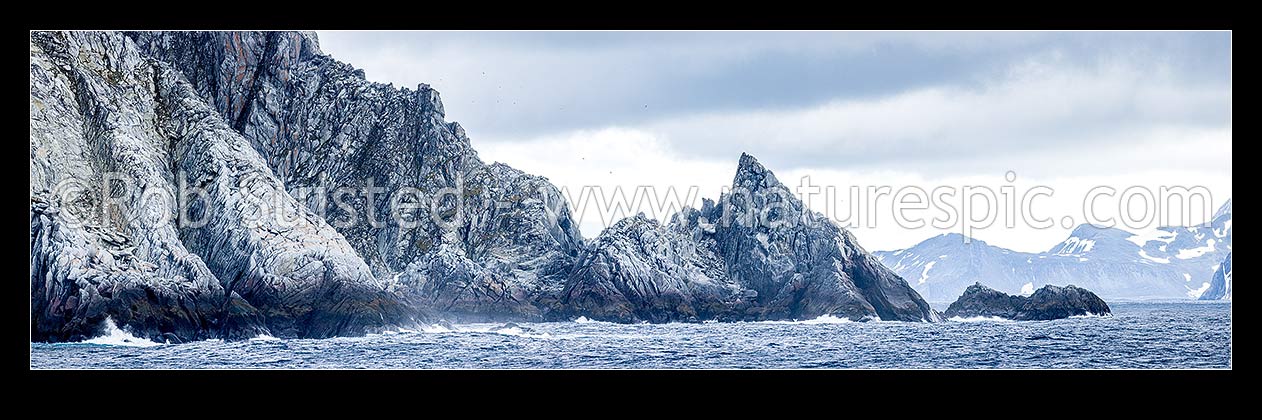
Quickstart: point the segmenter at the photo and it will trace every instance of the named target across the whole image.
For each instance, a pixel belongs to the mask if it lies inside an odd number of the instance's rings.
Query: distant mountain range
[[[1208,226],[1178,227],[1162,227],[1136,234],[1121,229],[1079,225],[1067,239],[1045,252],[1037,253],[1018,252],[973,239],[966,243],[965,236],[953,233],[936,236],[907,249],[874,252],[881,261],[901,276],[927,300],[933,302],[950,302],[959,297],[968,286],[978,282],[1004,292],[1027,295],[1043,285],[1076,285],[1091,290],[1106,299],[1230,299],[1230,268],[1232,207],[1229,199],[1214,215]]]

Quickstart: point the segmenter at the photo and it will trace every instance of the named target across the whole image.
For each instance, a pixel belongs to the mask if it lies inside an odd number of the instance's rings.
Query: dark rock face
[[[750,155],[742,154],[731,192],[721,197],[718,204],[707,213],[708,219],[718,221],[712,235],[733,279],[758,293],[758,301],[763,318],[809,318],[829,314],[859,318],[874,315],[886,320],[917,321],[936,321],[938,316],[903,279],[887,269],[857,243],[849,232],[838,227],[822,215],[805,209],[795,195]]]
[[[1089,314],[1100,315],[1112,313],[1106,303],[1092,292],[1072,285],[1062,287],[1051,285],[1044,286],[1028,297],[1008,295],[977,283],[967,288],[962,296],[950,306],[944,314],[947,318],[990,317],[997,317],[1014,320],[1049,320]]]
[[[160,339],[165,335],[185,340],[213,337],[242,338],[265,332],[284,337],[321,337],[356,334],[410,320],[412,312],[401,299],[393,298],[341,234],[289,196],[262,158],[191,87],[179,72],[142,54],[129,38],[119,33],[82,32],[62,33],[37,32],[31,35],[31,177],[33,338],[44,340],[65,340],[94,333],[106,317],[145,338]],[[179,202],[204,223],[177,224]],[[48,194],[67,182],[85,185],[80,194]],[[204,195],[183,196],[182,182],[204,188]],[[255,216],[282,212],[296,216],[290,220]],[[104,194],[113,184],[106,177],[118,179],[121,189]]]
[[[943,315],[947,317],[998,317],[1008,319],[1016,319],[1026,301],[1025,297],[1005,294],[977,283],[968,288],[958,300],[951,304]]]
[[[1027,300],[1015,319],[1022,320],[1045,320],[1065,318],[1072,316],[1085,315],[1100,315],[1112,313],[1105,302],[1092,292],[1072,285],[1062,287],[1047,285],[1035,291]]]
[[[446,244],[442,244],[420,258],[398,276],[405,281],[402,285],[409,295],[415,296],[426,308],[436,308],[453,322],[490,322],[508,319],[521,320],[538,320],[542,315],[533,302],[541,295],[537,288],[530,290],[530,285],[510,284],[511,278],[500,272],[479,265],[468,258],[462,248]]]
[[[884,320],[935,321],[941,319],[905,281],[884,267],[854,241],[854,237],[819,214],[805,209],[800,201],[752,156],[742,154],[731,194],[724,194],[717,204],[708,200],[701,210],[686,209],[674,217],[669,230],[637,217],[606,230],[578,264],[561,299],[564,313],[585,313],[592,318],[624,322],[686,318],[730,320],[809,319],[829,314],[858,320],[874,316]],[[670,315],[645,315],[661,311]]]
[[[198,283],[174,273],[174,264],[163,267],[142,259],[135,254],[137,247],[134,241],[121,233],[92,224],[81,228],[66,225],[61,209],[50,204],[44,195],[32,196],[31,222],[32,318],[32,341],[79,341],[100,335],[106,318],[111,318],[120,325],[128,325],[135,335],[175,342],[216,337],[249,338],[266,331],[256,309],[234,292],[228,295],[217,283]],[[190,258],[183,269],[214,279],[207,272],[192,271],[205,268]]]
[[[728,279],[712,249],[694,241],[683,233],[669,228],[641,215],[620,221],[601,234],[588,252],[584,253],[560,298],[562,317],[586,316],[590,318],[620,322],[648,321],[653,322],[688,321],[695,322],[723,317],[739,297],[740,286]]]
[[[423,83],[414,90],[366,81],[363,72],[321,53],[314,34],[292,32],[129,32],[143,51],[180,69],[201,96],[262,156],[290,193],[335,226],[379,278],[391,278],[434,310],[467,319],[541,319],[533,300],[560,290],[583,242],[560,192],[544,178],[523,173],[504,164],[483,164],[459,124],[446,121],[439,93]],[[382,197],[371,203],[363,195],[343,196],[347,209],[335,204],[330,193],[344,187],[366,190],[379,187]],[[418,205],[394,217],[386,194],[399,194],[403,188],[416,188],[399,198]]]

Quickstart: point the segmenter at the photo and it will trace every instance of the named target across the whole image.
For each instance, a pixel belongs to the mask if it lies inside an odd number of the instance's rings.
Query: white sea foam
[[[504,328],[494,329],[489,332],[506,335],[526,338],[545,339],[550,339],[554,337],[548,333],[534,333],[526,332],[518,327],[510,327],[508,328]]]
[[[1095,314],[1089,312],[1083,315],[1074,315],[1068,318],[1075,319],[1081,319],[1102,318],[1110,318],[1113,316],[1110,314]]]
[[[964,322],[968,323],[975,322],[1016,322],[1009,319],[995,316],[989,317],[985,316],[963,317],[956,316],[948,319],[948,321],[957,322]]]
[[[477,333],[486,334],[490,333],[528,338],[547,339],[555,338],[550,333],[542,333],[528,332],[517,326],[502,328],[494,324],[472,324],[447,327],[437,324],[422,328],[423,333]]]
[[[757,321],[761,323],[776,324],[816,325],[814,324],[841,324],[850,323],[855,322],[847,318],[836,317],[830,314],[825,314],[813,319],[806,320],[778,321]]]
[[[421,330],[425,333],[450,333],[455,331],[446,327],[436,324],[432,324],[434,325],[422,326]]]
[[[605,321],[596,320],[590,319],[584,316],[581,316],[576,319],[573,322],[581,324],[607,324],[611,325],[616,323]]]
[[[129,333],[118,328],[112,319],[107,317],[105,321],[105,326],[106,330],[104,335],[84,341],[85,343],[103,345],[146,347],[157,346],[162,344],[150,340],[136,337]]]
[[[248,341],[280,341],[280,339],[276,337],[266,334],[260,334],[252,338]]]
[[[380,331],[380,334],[368,334],[369,336],[382,335],[392,336],[393,335],[400,335],[413,334],[417,332],[417,330],[415,330],[399,326],[392,329],[384,330]]]
[[[814,319],[802,321],[799,323],[806,324],[834,324],[849,323],[854,322],[847,318],[836,317],[830,314],[826,314],[818,317]]]

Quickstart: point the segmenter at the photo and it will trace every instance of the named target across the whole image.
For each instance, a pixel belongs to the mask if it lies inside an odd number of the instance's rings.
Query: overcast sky
[[[1083,197],[1092,186],[1131,187],[1204,186],[1213,193],[1214,207],[1231,196],[1231,36],[1221,32],[348,32],[319,32],[322,50],[365,71],[369,80],[411,88],[426,82],[441,92],[448,120],[462,123],[483,160],[502,162],[548,178],[576,196],[583,186],[679,188],[698,186],[702,197],[716,198],[722,186],[729,185],[741,152],[753,154],[791,188],[804,176],[845,193],[850,186],[919,186],[927,190],[940,186],[1016,186],[1018,193],[1038,184],[1055,189],[1053,197],[1039,199],[1036,214],[1081,221]],[[868,250],[904,248],[942,231],[930,228],[908,229],[888,222],[890,204],[879,202],[878,226],[852,228]],[[1026,251],[1045,251],[1070,233],[1059,224],[1051,229],[993,226],[971,234],[993,244]],[[605,222],[593,215],[580,221],[586,237],[596,237]],[[1018,177],[1012,184],[1003,177],[1010,170]],[[821,211],[822,198],[810,206]]]

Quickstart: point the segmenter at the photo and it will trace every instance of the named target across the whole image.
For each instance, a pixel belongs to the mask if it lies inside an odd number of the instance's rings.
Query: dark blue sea
[[[122,369],[298,369],[343,368],[472,369],[492,368],[561,369],[581,368],[616,369],[734,368],[739,369],[788,368],[1163,368],[1231,368],[1231,305],[1222,303],[1111,303],[1113,316],[1022,322],[995,320],[970,320],[935,324],[892,322],[850,322],[827,318],[795,322],[781,322],[627,325],[581,320],[577,322],[433,326],[362,337],[286,340],[263,337],[241,342],[206,341],[174,345],[141,341],[120,331],[82,343],[31,343],[31,367],[35,369],[87,368]]]

